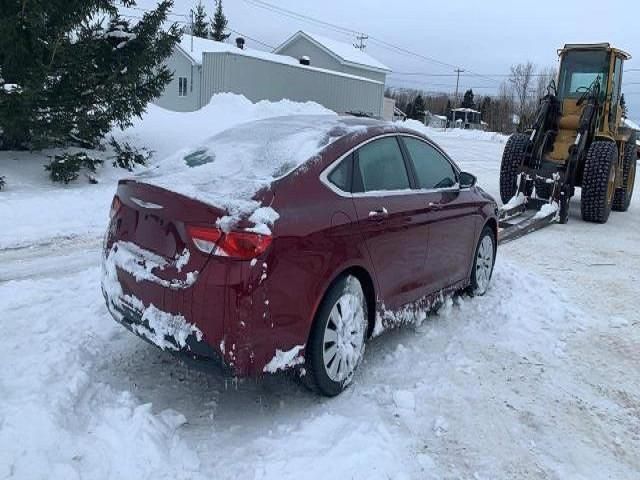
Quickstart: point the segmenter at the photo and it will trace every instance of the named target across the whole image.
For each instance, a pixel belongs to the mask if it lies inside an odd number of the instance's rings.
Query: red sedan
[[[122,180],[113,201],[104,248],[102,288],[108,308],[117,321],[160,348],[183,354],[202,364],[218,359],[236,376],[245,376],[297,367],[305,383],[324,395],[337,395],[350,383],[363,355],[366,340],[374,333],[411,320],[415,308],[428,309],[449,293],[465,289],[479,296],[488,290],[496,253],[497,224],[495,200],[478,187],[474,176],[461,171],[442,149],[420,133],[384,122],[336,116],[291,116],[251,122],[218,134],[200,148],[175,156],[134,180]]]

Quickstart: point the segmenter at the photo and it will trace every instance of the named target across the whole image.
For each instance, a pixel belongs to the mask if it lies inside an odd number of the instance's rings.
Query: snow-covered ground
[[[640,194],[627,214],[613,213],[607,225],[586,224],[579,219],[579,198],[574,199],[569,225],[553,226],[500,248],[492,289],[484,298],[456,298],[419,325],[391,332],[373,340],[352,386],[340,397],[329,400],[313,396],[284,374],[236,383],[219,373],[206,374],[193,371],[119,327],[107,314],[99,288],[100,239],[118,172],[108,168],[101,173],[101,185],[50,186],[36,154],[19,164],[2,153],[0,174],[7,176],[8,189],[0,194],[0,326],[0,479],[120,479],[124,478],[231,479],[347,478],[360,479],[639,479],[640,475],[640,315],[636,306],[640,267]],[[320,108],[279,103],[254,106],[223,95],[217,109],[186,117],[152,108],[148,116],[122,136],[156,150],[159,159],[240,121]],[[498,167],[506,137],[478,132],[428,132],[491,193],[497,194]]]

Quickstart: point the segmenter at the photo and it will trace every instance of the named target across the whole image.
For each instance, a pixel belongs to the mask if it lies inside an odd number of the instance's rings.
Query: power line
[[[342,34],[360,35],[361,32],[332,23],[317,19],[288,9],[282,8],[261,0],[243,0],[247,4],[268,10],[275,13],[291,18],[322,26],[326,28]],[[459,69],[461,66],[442,61],[407,49],[401,46],[395,45],[373,36],[369,36],[369,40],[382,47],[400,53],[417,58],[449,68]],[[485,78],[498,84],[499,80],[480,74],[476,73],[467,69],[469,75]]]
[[[228,30],[237,35],[239,35],[272,50],[276,47],[265,42],[241,32],[227,26],[227,30]],[[133,19],[142,20],[144,17],[133,15],[120,13],[120,16]],[[191,25],[191,21],[186,21],[170,20],[177,24],[187,25]],[[127,7],[140,11],[144,12],[148,12],[152,10],[137,7]],[[174,13],[173,15],[182,17],[189,18],[189,15],[184,14],[180,14]]]
[[[357,31],[324,21],[296,12],[259,0],[244,0],[247,4],[267,10],[291,18],[307,22],[308,23],[318,25],[323,27],[340,33],[352,35],[357,35],[361,33]]]
[[[407,80],[403,81],[395,80],[394,83],[398,85],[401,84],[396,82],[401,82],[404,84],[408,83],[414,85],[423,85],[429,87],[447,87],[451,89],[451,90],[455,90],[456,86],[455,84],[435,83],[428,82],[424,82],[417,80]],[[472,89],[493,89],[496,87],[484,85],[468,86],[463,84],[458,86],[465,90]]]
[[[277,47],[275,47],[262,41],[257,39],[238,31],[231,28],[227,27],[228,30],[236,34],[253,41],[272,50],[273,50]]]
[[[415,76],[438,77],[457,77],[456,73],[450,74],[438,74],[423,72],[391,72],[390,75],[409,76]],[[513,75],[510,73],[504,73],[500,74],[476,74],[485,77],[509,77]],[[531,76],[534,77],[544,77],[549,75],[542,73],[532,73]],[[477,76],[472,74],[470,75],[461,75],[462,77],[469,76]]]

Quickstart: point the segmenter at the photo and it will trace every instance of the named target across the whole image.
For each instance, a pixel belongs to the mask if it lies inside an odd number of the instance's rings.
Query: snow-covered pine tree
[[[180,31],[176,25],[164,27],[173,0],[162,0],[155,9],[145,13],[135,25],[118,15],[117,5],[133,6],[134,0],[50,0],[46,2],[4,2],[0,15],[0,73],[3,80],[0,89],[0,148],[9,149],[78,144],[86,147],[95,146],[114,125],[127,127],[134,116],[141,116],[149,102],[160,94],[171,79],[171,73],[164,64],[179,39]]]
[[[229,38],[230,33],[224,33],[227,27],[228,21],[223,11],[222,0],[216,0],[216,10],[213,18],[211,22],[211,36],[214,40],[222,42]]]
[[[192,35],[197,37],[204,38],[209,38],[210,34],[209,29],[209,25],[207,21],[207,14],[204,6],[200,0],[195,9],[192,10],[193,20]]]

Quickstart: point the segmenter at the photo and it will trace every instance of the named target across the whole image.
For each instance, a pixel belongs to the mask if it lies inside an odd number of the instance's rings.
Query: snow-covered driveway
[[[576,209],[568,226],[552,226],[500,249],[492,290],[483,299],[457,298],[418,326],[391,332],[371,341],[353,386],[338,398],[329,400],[312,396],[285,375],[235,383],[219,374],[194,372],[116,325],[106,312],[99,288],[99,238],[94,235],[0,251],[0,471],[0,479],[246,478],[465,479],[635,479],[640,477],[640,318],[637,308],[637,286],[640,275],[640,194],[627,214],[614,213],[606,226],[583,224]],[[485,134],[432,132],[434,136],[464,168],[479,175],[481,184],[494,194],[497,190],[497,172],[503,144]]]

